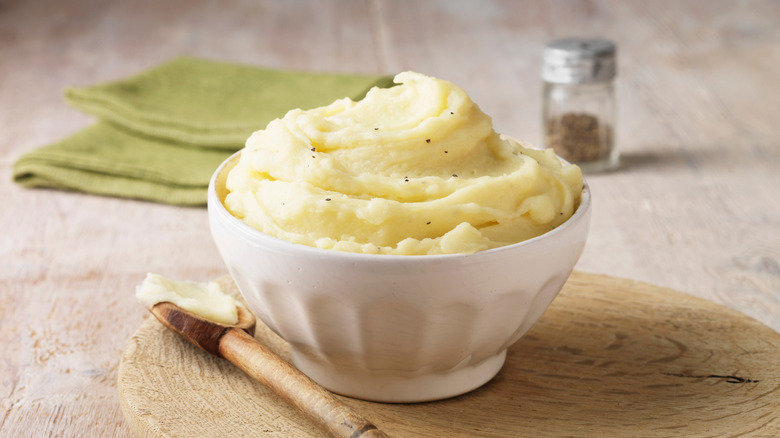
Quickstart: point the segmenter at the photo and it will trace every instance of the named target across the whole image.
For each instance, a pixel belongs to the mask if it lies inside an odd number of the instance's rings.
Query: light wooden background
[[[494,120],[497,131],[538,144],[541,138],[539,66],[542,46],[550,39],[570,35],[598,35],[619,43],[619,115],[617,133],[624,164],[617,173],[589,176],[595,203],[590,239],[577,269],[647,281],[725,304],[780,331],[780,2],[772,1],[412,1],[210,1],[0,0],[0,269],[0,436],[129,436],[117,399],[116,371],[124,344],[146,316],[134,299],[134,288],[149,270],[182,279],[207,280],[226,273],[209,235],[205,209],[176,207],[57,191],[21,189],[11,182],[11,164],[20,154],[79,130],[93,121],[62,103],[63,88],[120,78],[182,54],[294,69],[376,73],[415,70],[459,83]]]

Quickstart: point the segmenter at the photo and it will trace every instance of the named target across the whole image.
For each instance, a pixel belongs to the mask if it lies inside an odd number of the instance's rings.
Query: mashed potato
[[[260,231],[288,241],[321,248],[363,253],[412,255],[470,253],[515,243],[543,234],[566,221],[577,207],[583,186],[582,173],[576,165],[563,165],[550,150],[530,149],[493,131],[491,118],[482,112],[462,89],[446,81],[406,71],[396,76],[397,86],[385,89],[373,88],[361,102],[343,98],[327,106],[308,110],[292,110],[249,138],[236,166],[228,174],[225,207],[235,216]]]

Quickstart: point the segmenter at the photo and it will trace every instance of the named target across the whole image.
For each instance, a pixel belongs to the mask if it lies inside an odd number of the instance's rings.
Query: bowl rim
[[[468,257],[480,257],[493,255],[515,250],[519,247],[532,246],[540,242],[563,232],[585,218],[591,207],[591,194],[590,187],[584,176],[580,202],[576,210],[565,222],[545,233],[523,241],[511,244],[472,253],[434,254],[411,255],[405,254],[383,254],[361,253],[320,248],[285,240],[260,231],[234,216],[226,208],[216,189],[217,179],[232,161],[237,161],[243,149],[237,151],[223,161],[213,173],[209,183],[207,197],[207,208],[211,220],[211,212],[226,220],[230,225],[246,237],[258,242],[265,241],[282,246],[289,246],[293,249],[314,255],[324,255],[349,259],[356,259],[377,260],[381,259],[394,260],[421,259],[428,260],[461,259]],[[565,163],[570,163],[556,155],[558,159]]]

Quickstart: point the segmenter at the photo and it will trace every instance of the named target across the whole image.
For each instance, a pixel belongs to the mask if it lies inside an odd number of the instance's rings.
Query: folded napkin
[[[179,205],[205,205],[209,179],[216,167],[229,155],[242,147],[249,135],[294,108],[310,108],[326,105],[339,98],[348,97],[359,101],[370,88],[392,86],[392,76],[296,72],[268,69],[185,57],[176,59],[128,79],[89,87],[68,89],[65,94],[66,101],[72,106],[99,118],[96,124],[58,142],[32,151],[20,157],[14,165],[14,180],[24,186],[74,190],[103,195],[140,199]]]

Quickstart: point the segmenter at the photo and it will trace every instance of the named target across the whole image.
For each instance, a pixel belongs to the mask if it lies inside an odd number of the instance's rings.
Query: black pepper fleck
[[[458,175],[456,174],[452,174],[452,177],[456,177],[457,179]]]
[[[426,143],[430,143],[431,141],[431,139],[426,139],[426,141],[425,139]]]
[[[377,127],[375,127],[374,130],[379,130],[379,128]]]
[[[428,225],[432,224],[431,223],[431,221],[429,221],[425,224]]]
[[[447,150],[446,149],[444,152],[445,154],[449,152]]]
[[[313,152],[317,151],[316,150],[316,147],[312,147],[311,150]]]
[[[325,198],[325,201],[331,201],[331,198]]]

